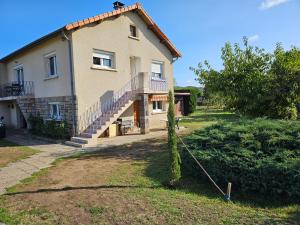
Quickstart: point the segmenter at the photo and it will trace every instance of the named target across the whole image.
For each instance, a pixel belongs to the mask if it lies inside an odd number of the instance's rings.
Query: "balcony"
[[[13,81],[13,82],[0,85],[0,99],[2,100],[6,100],[15,99],[20,96],[33,96],[34,94],[34,85],[32,81],[22,81],[24,82]]]
[[[168,91],[168,85],[167,80],[163,79],[156,78],[152,77],[149,73],[145,73],[145,72],[139,74],[139,86],[142,93],[156,94],[160,94],[167,93]]]
[[[167,86],[167,81],[163,79],[157,79],[150,77],[150,79],[149,83],[150,87],[149,86],[150,91],[157,92],[166,92],[168,91]]]

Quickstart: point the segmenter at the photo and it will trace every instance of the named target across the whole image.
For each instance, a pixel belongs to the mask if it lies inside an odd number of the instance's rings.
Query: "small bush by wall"
[[[232,182],[236,190],[245,193],[258,193],[271,196],[300,197],[300,122],[282,121],[259,119],[254,120],[243,120],[238,122],[217,124],[203,130],[197,130],[185,140],[187,144],[197,158],[205,167],[210,174],[217,182],[225,187],[227,182]],[[185,171],[199,178],[203,178],[201,174],[191,158],[183,150],[182,157],[183,167]]]
[[[35,135],[42,136],[49,138],[56,139],[69,139],[70,137],[69,127],[67,122],[65,121],[60,121],[50,120],[44,121],[39,115],[35,116],[31,115],[29,118],[29,122],[31,127],[30,132]]]

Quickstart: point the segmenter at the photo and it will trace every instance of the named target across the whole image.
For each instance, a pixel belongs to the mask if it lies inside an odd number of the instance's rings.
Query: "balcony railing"
[[[15,81],[17,82],[13,82],[0,85],[0,98],[10,97],[25,96],[33,96],[34,94],[34,85],[32,81],[27,81],[19,82]]]
[[[149,86],[151,87],[149,87],[151,91],[166,92],[168,90],[167,87],[167,81],[163,79],[156,79],[152,77],[150,77]]]

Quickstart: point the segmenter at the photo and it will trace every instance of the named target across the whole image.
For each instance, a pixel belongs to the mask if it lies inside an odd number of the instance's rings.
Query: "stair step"
[[[85,147],[84,146],[84,144],[82,144],[70,141],[66,141],[65,144],[69,146],[81,148]]]
[[[74,142],[81,144],[88,144],[89,142],[90,141],[86,138],[82,137],[73,137],[72,136],[71,141]]]
[[[83,133],[79,136],[86,138],[92,138],[92,134],[90,133]]]

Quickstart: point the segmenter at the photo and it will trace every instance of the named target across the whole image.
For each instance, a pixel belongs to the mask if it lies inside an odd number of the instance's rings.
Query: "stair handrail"
[[[96,120],[102,116],[106,116],[108,117],[112,114],[127,101],[133,98],[140,88],[139,85],[139,75],[136,75],[121,88],[117,91],[116,91],[111,99],[105,100],[105,102],[101,101],[100,97],[99,96],[99,100],[90,107],[83,113],[79,117],[78,124],[78,128],[79,134],[83,132],[91,126]]]

